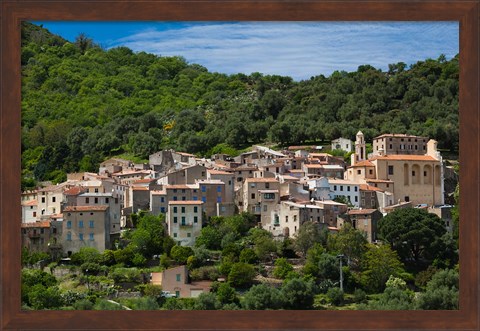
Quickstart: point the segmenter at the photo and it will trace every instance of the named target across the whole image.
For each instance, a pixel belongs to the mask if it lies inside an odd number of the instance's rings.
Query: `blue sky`
[[[402,62],[410,64],[429,58],[435,58],[444,53],[449,60],[459,52],[459,29],[458,22],[179,22],[34,22],[71,41],[82,32],[107,49],[119,46],[126,46],[137,52],[143,51],[165,56],[179,55],[184,57],[188,62],[201,64],[213,72],[219,72],[228,74],[260,72],[266,74],[288,75],[297,80],[306,79],[321,74],[328,76],[335,70],[356,71],[359,65],[368,64],[383,70],[388,70],[388,64]]]

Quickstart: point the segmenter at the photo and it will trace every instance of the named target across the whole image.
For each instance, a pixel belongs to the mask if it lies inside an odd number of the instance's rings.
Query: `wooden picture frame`
[[[338,329],[348,330],[373,329],[391,330],[406,329],[440,329],[474,330],[479,329],[479,207],[480,197],[479,158],[480,154],[479,107],[480,81],[479,60],[480,0],[413,1],[405,0],[346,1],[244,0],[180,0],[100,0],[96,1],[80,0],[1,0],[1,107],[0,112],[1,134],[0,170],[1,284],[1,327],[5,330],[19,330],[42,329],[55,330],[72,329],[85,330],[108,329],[181,330],[234,329],[238,330],[257,329]],[[460,302],[458,311],[202,311],[22,311],[20,301],[20,189],[21,112],[20,23],[25,20],[66,20],[89,21],[97,20],[216,21],[402,21],[459,21],[460,31],[460,180],[461,191],[460,214]]]

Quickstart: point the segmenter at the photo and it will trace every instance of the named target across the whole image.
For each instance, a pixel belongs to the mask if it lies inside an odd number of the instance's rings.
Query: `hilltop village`
[[[423,209],[442,218],[447,233],[452,231],[451,205],[444,203],[453,192],[446,192],[445,177],[453,175],[453,170],[445,164],[434,140],[424,137],[401,134],[384,134],[373,139],[369,154],[363,133],[359,131],[354,142],[343,138],[335,139],[330,146],[291,146],[279,151],[263,146],[255,146],[249,151],[234,157],[218,154],[208,159],[172,150],[163,150],[149,156],[149,164],[134,164],[127,160],[112,158],[101,163],[98,173],[71,173],[65,182],[22,193],[22,245],[30,252],[46,252],[52,257],[65,263],[86,247],[93,248],[102,254],[125,246],[124,232],[132,231],[139,214],[161,216],[164,222],[161,226],[177,246],[194,248],[203,228],[216,220],[240,214],[249,216],[254,222],[253,226],[269,232],[274,241],[283,242],[296,238],[304,223],[314,224],[318,232],[339,233],[346,225],[360,231],[369,244],[380,244],[377,226],[383,217],[399,209]],[[177,263],[178,266],[151,273],[149,283],[162,286],[164,296],[195,297],[211,289],[211,282],[191,282],[186,263]],[[350,156],[349,160],[326,153],[325,149],[341,151]],[[221,274],[215,280],[224,281],[226,276]]]
[[[255,215],[259,227],[269,231],[276,237],[293,237],[304,221],[312,221],[320,226],[336,232],[345,221],[365,232],[369,242],[377,241],[376,224],[382,216],[398,208],[418,207],[425,208],[443,218],[447,227],[451,226],[447,210],[452,206],[444,206],[444,165],[435,141],[427,138],[400,134],[385,134],[373,139],[373,153],[367,157],[363,134],[359,131],[355,142],[341,138],[332,142],[334,148],[349,152],[354,149],[349,166],[342,158],[318,151],[316,146],[291,146],[281,152],[255,145],[251,151],[234,158],[217,154],[211,159],[198,158],[191,154],[167,150],[150,155],[149,164],[133,164],[129,161],[113,158],[102,163],[98,173],[82,173],[70,174],[66,182],[22,193],[22,223],[23,245],[35,250],[48,250],[52,245],[60,247],[62,255],[68,256],[85,246],[97,248],[100,252],[111,247],[120,238],[121,230],[129,227],[129,215],[144,210],[156,215],[164,214],[169,235],[182,246],[193,246],[203,224],[212,216],[230,216],[240,212],[248,212]]]

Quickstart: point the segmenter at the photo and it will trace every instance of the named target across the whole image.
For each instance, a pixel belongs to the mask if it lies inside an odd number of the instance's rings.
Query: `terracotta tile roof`
[[[149,192],[151,192],[151,195],[165,195],[168,193],[164,190],[154,190]]]
[[[360,184],[360,190],[365,191],[379,191],[383,192],[383,190],[377,187],[372,186],[367,184]]]
[[[21,204],[24,206],[36,206],[38,205],[38,201],[36,200],[32,200],[24,202]]]
[[[152,178],[148,179],[140,179],[135,181],[134,184],[141,183],[149,183],[156,180],[155,178]]]
[[[365,178],[365,180],[368,184],[369,182],[376,183],[395,183],[391,180],[388,180],[374,179]]]
[[[305,164],[303,165],[307,168],[323,168],[323,164]]]
[[[36,222],[22,223],[21,226],[23,228],[49,228],[50,226],[50,221],[39,221],[41,222]]]
[[[195,155],[189,153],[183,152],[174,152],[176,153],[183,156],[195,157]]]
[[[212,169],[208,169],[208,172],[213,175],[232,175],[232,173],[230,172],[223,171]]]
[[[348,213],[350,215],[366,215],[371,214],[377,210],[375,209],[352,209],[354,210],[349,210]]]
[[[409,138],[426,139],[430,139],[427,137],[418,136],[403,134],[383,134],[379,136],[373,138],[374,140],[377,139],[387,137],[392,137]]]
[[[361,161],[351,166],[352,167],[373,167],[375,166],[372,162],[368,160],[363,160],[365,161]]]
[[[101,205],[99,206],[68,206],[62,211],[64,212],[68,212],[87,211],[106,211],[109,207],[105,205]]]
[[[255,182],[277,182],[278,184],[278,180],[274,178],[247,178],[245,181],[250,183]]]
[[[85,189],[82,187],[77,186],[69,189],[64,192],[64,195],[77,195],[83,192]]]
[[[171,205],[199,205],[203,204],[203,202],[199,200],[192,200],[180,201],[176,200],[178,201],[169,201],[168,204]]]
[[[135,191],[149,191],[149,188],[147,187],[132,187],[132,190]]]
[[[397,161],[395,160],[402,161],[438,161],[437,159],[431,156],[427,155],[386,155],[384,156],[376,156],[370,159],[371,161],[378,160],[392,160]]]
[[[332,184],[337,184],[354,185],[358,185],[358,183],[352,181],[341,179],[329,179],[329,183]]]

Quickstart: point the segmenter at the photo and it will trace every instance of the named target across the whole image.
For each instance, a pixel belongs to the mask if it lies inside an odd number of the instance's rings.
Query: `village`
[[[333,140],[330,146],[291,146],[279,151],[258,145],[236,157],[216,153],[209,159],[173,150],[164,150],[150,155],[148,164],[135,164],[127,160],[112,158],[101,163],[98,173],[71,173],[65,182],[22,193],[22,246],[32,252],[46,252],[53,258],[64,262],[85,247],[95,248],[99,253],[120,248],[124,231],[133,228],[132,215],[145,212],[155,216],[163,215],[168,236],[179,246],[193,247],[205,226],[215,217],[228,217],[244,213],[253,215],[256,227],[268,231],[277,242],[296,237],[301,226],[306,222],[313,223],[321,231],[336,233],[347,224],[362,232],[369,244],[379,244],[377,225],[382,218],[395,210],[407,208],[421,208],[442,218],[446,231],[452,232],[451,197],[456,185],[445,185],[446,179],[456,177],[452,167],[446,164],[437,148],[437,142],[426,137],[398,134],[384,134],[374,138],[369,151],[363,133],[358,131],[355,142],[344,138]],[[195,297],[210,290],[211,283],[190,283],[186,265],[179,266],[150,274],[150,284],[162,286],[164,296]],[[341,151],[350,156],[347,160],[342,156],[333,156],[325,151]]]

